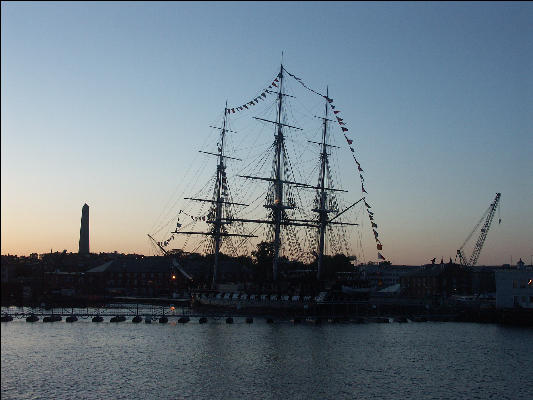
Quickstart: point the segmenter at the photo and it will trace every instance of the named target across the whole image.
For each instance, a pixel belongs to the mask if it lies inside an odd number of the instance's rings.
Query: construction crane
[[[457,252],[457,257],[459,258],[461,265],[468,267],[472,267],[476,265],[485,241],[497,208],[499,209],[499,202],[501,197],[501,193],[496,193],[496,196],[494,200],[490,205],[465,241]],[[483,223],[480,234],[475,245],[471,256],[469,260],[467,260],[464,254],[463,249],[482,223]],[[501,223],[501,217],[498,222]]]

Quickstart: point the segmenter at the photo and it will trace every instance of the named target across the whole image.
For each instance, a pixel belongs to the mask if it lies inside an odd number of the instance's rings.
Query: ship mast
[[[274,281],[278,281],[278,275],[279,255],[281,248],[281,225],[303,225],[294,223],[288,220],[284,214],[284,210],[296,208],[292,205],[284,205],[284,185],[290,184],[302,187],[310,187],[312,186],[301,183],[286,181],[283,173],[283,169],[285,158],[285,151],[283,127],[301,130],[300,128],[289,125],[282,122],[283,110],[283,96],[287,96],[283,91],[283,64],[281,64],[280,71],[278,75],[279,81],[277,116],[275,121],[267,120],[262,118],[254,117],[255,119],[275,124],[276,126],[274,146],[275,150],[273,171],[271,178],[267,178],[250,176],[240,176],[245,178],[262,180],[271,182],[274,190],[274,198],[272,204],[265,204],[264,207],[272,209],[272,220],[256,220],[234,219],[230,221],[262,223],[273,225],[274,233],[274,239],[273,244],[274,250],[272,270],[272,277]]]
[[[340,212],[335,209],[328,209],[328,191],[338,191],[345,192],[344,190],[336,189],[326,186],[326,178],[329,165],[327,147],[338,147],[327,143],[328,129],[327,121],[333,121],[328,118],[328,110],[329,88],[326,89],[325,117],[320,117],[323,121],[322,139],[321,143],[310,142],[321,145],[320,160],[320,169],[318,186],[316,187],[318,200],[318,208],[311,210],[318,213],[318,220],[315,225],[318,229],[319,237],[317,263],[317,280],[321,280],[323,273],[323,258],[325,247],[325,238],[326,230],[328,225],[335,225],[356,226],[359,224],[346,222],[335,222],[333,220],[339,217],[358,203],[364,199],[360,199]],[[337,213],[331,218],[327,217],[329,213]],[[328,185],[332,186],[332,182],[328,182]]]
[[[221,130],[220,139],[220,145],[218,149],[218,155],[217,176],[215,188],[216,197],[215,210],[215,219],[213,223],[214,235],[214,242],[215,246],[214,253],[214,263],[211,286],[214,290],[216,284],[218,271],[221,236],[220,237],[222,222],[221,220],[222,216],[222,205],[221,200],[222,186],[225,182],[226,178],[225,172],[224,157],[223,153],[224,149],[224,143],[226,132],[227,115],[228,111],[226,102],[224,114],[223,126]]]
[[[335,147],[326,143],[327,127],[327,102],[326,106],[326,118],[324,118],[324,126],[322,143],[311,142],[322,146],[321,157],[322,161],[321,166],[319,187],[303,183],[288,181],[284,174],[285,157],[284,128],[302,130],[302,129],[282,122],[283,116],[283,97],[291,95],[283,93],[283,86],[284,70],[282,63],[279,75],[277,116],[275,121],[254,117],[258,120],[271,123],[276,125],[274,146],[275,150],[273,168],[271,178],[242,175],[238,175],[244,178],[261,180],[270,182],[273,189],[273,204],[265,204],[264,207],[272,209],[272,218],[267,220],[227,218],[221,218],[225,222],[247,222],[269,224],[273,226],[274,234],[273,248],[274,252],[272,270],[273,281],[278,281],[279,254],[282,246],[281,239],[281,226],[297,226],[315,228],[319,228],[321,237],[319,249],[319,265],[322,266],[322,255],[324,251],[324,241],[326,226],[330,224],[341,225],[358,225],[356,224],[332,221],[347,210],[328,220],[327,213],[338,210],[326,210],[326,191],[333,191],[346,192],[345,190],[326,187],[325,177],[328,164],[326,146]],[[295,209],[294,205],[284,203],[284,185],[319,190],[320,196],[319,209],[313,210],[319,213],[319,221],[289,218],[284,210]],[[321,269],[316,276],[321,277]]]
[[[213,199],[211,200],[207,199],[189,198],[184,199],[196,201],[213,203],[209,215],[214,217],[214,219],[205,221],[213,226],[209,232],[193,232],[175,231],[172,233],[183,234],[191,234],[208,235],[213,236],[214,246],[214,261],[211,285],[211,289],[215,289],[218,277],[219,265],[219,258],[222,238],[230,236],[249,237],[255,237],[255,235],[235,234],[230,234],[223,229],[223,225],[230,222],[225,222],[224,213],[224,209],[225,205],[230,205],[247,206],[247,204],[237,203],[226,201],[227,181],[225,159],[241,160],[240,159],[226,156],[224,154],[224,149],[225,137],[227,132],[232,132],[227,129],[227,124],[228,110],[226,101],[224,114],[223,127],[211,127],[220,130],[220,139],[217,153],[213,153],[202,151],[199,152],[218,157],[217,166],[217,173]]]
[[[323,131],[321,147],[322,147],[321,158],[321,166],[319,180],[319,206],[318,210],[314,210],[319,214],[319,240],[317,278],[319,280],[321,279],[323,267],[323,256],[325,244],[325,234],[328,221],[328,210],[326,210],[326,199],[327,193],[325,189],[325,183],[326,167],[328,160],[328,155],[326,147],[328,107],[328,103],[326,99],[325,110],[325,116],[323,119]],[[327,89],[326,97],[329,98],[329,89]]]
[[[275,182],[274,180],[275,191],[274,202],[272,206],[273,211],[274,233],[274,247],[273,270],[273,280],[276,281],[278,276],[278,271],[279,253],[281,245],[280,232],[281,234],[281,223],[283,208],[283,193],[282,170],[282,156],[284,137],[281,123],[282,115],[282,102],[283,98],[282,94],[283,82],[283,66],[281,63],[280,72],[280,77],[278,97],[277,125],[276,146]]]

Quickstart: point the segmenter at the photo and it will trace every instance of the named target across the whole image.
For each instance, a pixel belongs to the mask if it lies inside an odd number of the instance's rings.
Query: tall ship
[[[378,261],[385,260],[374,214],[367,199],[362,166],[356,155],[354,140],[327,87],[323,94],[286,69],[282,62],[276,74],[255,96],[239,106],[225,104],[220,118],[208,126],[213,132],[197,155],[202,157],[195,172],[193,162],[182,180],[182,193],[166,213],[170,218],[164,219],[149,236],[162,252],[175,254],[174,267],[181,268],[180,258],[197,254],[209,263],[208,278],[191,283],[192,302],[194,307],[221,307],[245,310],[304,310],[326,299],[333,271],[351,273],[356,262],[366,262],[363,236],[370,236],[375,243]]]

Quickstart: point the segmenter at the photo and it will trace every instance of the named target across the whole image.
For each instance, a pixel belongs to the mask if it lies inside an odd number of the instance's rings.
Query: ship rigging
[[[210,127],[219,132],[216,152],[199,151],[203,154],[217,157],[216,171],[211,198],[199,195],[182,198],[188,202],[210,205],[206,213],[203,205],[195,213],[184,209],[179,210],[176,226],[168,240],[155,243],[163,249],[175,238],[184,237],[182,248],[186,245],[190,237],[197,235],[207,237],[205,252],[213,255],[213,261],[211,287],[215,288],[219,278],[220,256],[224,243],[231,254],[238,254],[238,249],[250,244],[250,239],[261,237],[255,234],[261,226],[266,227],[266,235],[260,236],[272,245],[272,281],[278,281],[282,250],[286,249],[284,261],[291,257],[314,261],[318,281],[322,278],[324,271],[324,255],[327,250],[327,235],[331,235],[330,246],[334,252],[353,252],[353,243],[357,241],[362,252],[361,233],[348,237],[347,228],[359,225],[358,216],[352,212],[358,204],[362,206],[358,209],[369,217],[378,249],[383,249],[375,228],[374,215],[366,199],[361,165],[355,157],[351,139],[346,136],[346,123],[338,116],[327,88],[325,96],[310,88],[299,78],[287,71],[282,64],[276,77],[270,86],[252,101],[234,109],[225,105],[222,123]],[[242,168],[233,168],[238,171],[228,179],[227,162],[240,163],[244,159],[227,156],[228,136],[237,134],[230,125],[231,116],[237,112],[250,110],[260,103],[268,104],[267,98],[271,95],[275,96],[274,102],[262,114],[254,115],[253,119],[262,126],[262,137],[253,144],[264,141],[266,126],[274,127],[274,140],[266,151],[253,158]],[[361,182],[363,197],[354,202],[339,201],[338,195],[350,192],[336,186],[337,180],[331,166],[331,153],[341,147],[329,142],[332,123],[338,123],[350,148]],[[306,116],[314,119],[313,125],[320,127],[320,140],[309,140],[308,130],[289,120],[288,115],[294,116],[294,109],[287,102],[298,97],[287,91],[287,77],[292,77],[302,87],[323,97],[324,116],[316,116],[306,111]],[[289,156],[289,144],[298,150],[298,145],[305,150],[295,153],[300,165],[319,159],[314,171],[317,184],[312,184],[313,176],[299,172]],[[273,151],[270,175],[264,174],[268,151]],[[204,231],[187,229],[199,221],[211,227]],[[248,189],[254,186],[261,186],[267,183],[267,190],[258,193]],[[236,185],[238,198],[234,202],[230,189],[230,182]],[[258,201],[262,196],[265,200],[261,207],[267,211],[266,219],[259,211]],[[190,217],[193,223],[181,224],[179,217]],[[307,139],[308,146],[297,144],[302,138]],[[304,158],[306,150],[312,157]],[[240,243],[233,243],[235,238],[241,239]],[[300,137],[294,137],[293,132],[298,132]],[[355,221],[342,219],[347,216]],[[384,257],[378,252],[378,259]],[[268,116],[273,111],[275,116]]]

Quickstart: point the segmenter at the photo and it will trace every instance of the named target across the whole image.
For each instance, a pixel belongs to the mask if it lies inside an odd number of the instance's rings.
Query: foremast
[[[213,221],[214,239],[214,263],[211,286],[215,288],[219,266],[219,254],[220,252],[222,220],[222,189],[226,179],[224,157],[224,144],[226,132],[226,127],[228,110],[226,101],[226,105],[224,109],[224,118],[220,136],[220,145],[218,149],[218,153],[217,176],[215,188],[216,201],[214,209],[215,209],[215,220]]]
[[[214,245],[213,252],[214,260],[211,284],[211,288],[215,290],[218,280],[218,276],[220,260],[220,251],[223,237],[233,236],[246,237],[255,237],[254,235],[236,234],[228,233],[224,227],[227,219],[224,215],[224,207],[230,205],[247,206],[247,204],[235,203],[226,200],[227,192],[226,159],[241,160],[236,158],[225,156],[224,151],[225,139],[227,132],[231,132],[227,128],[228,108],[226,103],[222,127],[211,127],[220,130],[220,136],[217,153],[213,153],[202,151],[199,152],[212,155],[217,157],[217,168],[213,199],[184,198],[189,200],[212,203],[212,207],[208,215],[207,223],[212,225],[212,229],[208,232],[193,232],[175,231],[172,233],[183,234],[195,234],[212,236]]]

